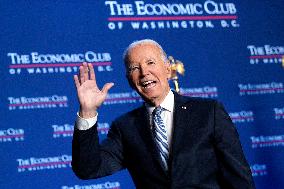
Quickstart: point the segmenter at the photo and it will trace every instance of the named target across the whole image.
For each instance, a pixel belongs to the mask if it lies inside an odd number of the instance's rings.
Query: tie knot
[[[152,116],[161,116],[161,114],[163,110],[164,109],[160,106],[159,106],[154,109],[152,114],[154,115]]]

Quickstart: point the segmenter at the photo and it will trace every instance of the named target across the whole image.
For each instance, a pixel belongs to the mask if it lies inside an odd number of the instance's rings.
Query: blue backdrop
[[[73,75],[77,73],[79,65],[83,62],[90,62],[94,64],[98,82],[100,86],[109,81],[115,82],[115,86],[110,91],[108,98],[99,111],[99,131],[101,139],[105,138],[112,120],[123,113],[140,105],[142,100],[129,87],[125,78],[122,56],[125,47],[134,40],[148,38],[158,41],[168,54],[183,62],[186,70],[185,76],[180,78],[181,91],[184,95],[218,99],[223,102],[238,130],[245,154],[250,165],[257,189],[284,189],[283,175],[284,171],[284,70],[282,66],[284,51],[284,4],[283,0],[254,0],[248,1],[220,0],[131,1],[127,0],[107,1],[84,0],[80,1],[29,1],[1,0],[0,5],[1,26],[0,41],[0,75],[1,79],[0,124],[0,188],[42,188],[75,189],[84,188],[105,189],[122,189],[135,188],[126,169],[112,176],[95,180],[83,181],[75,177],[70,167],[71,157],[71,143],[74,123],[78,106],[75,88],[73,84]]]

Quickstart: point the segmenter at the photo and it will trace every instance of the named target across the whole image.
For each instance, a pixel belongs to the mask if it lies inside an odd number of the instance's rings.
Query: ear
[[[167,76],[167,79],[170,79],[171,77],[171,65],[168,59],[166,63],[165,62]]]

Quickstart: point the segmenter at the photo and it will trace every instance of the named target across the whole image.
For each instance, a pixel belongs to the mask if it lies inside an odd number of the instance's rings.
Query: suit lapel
[[[191,127],[191,126],[193,115],[193,110],[192,108],[193,104],[186,98],[174,92],[175,96],[174,116],[174,117],[172,141],[172,146],[171,157],[179,151],[179,149],[183,148],[184,145],[186,145],[183,140],[188,137],[183,135],[187,132],[184,131],[189,129],[187,128]]]
[[[141,136],[141,137],[149,152],[151,153],[152,157],[157,164],[160,170],[166,174],[163,168],[163,164],[159,153],[154,140],[153,137],[151,128],[150,123],[149,116],[148,114],[145,106],[144,106],[140,108],[140,112],[138,117],[136,125],[138,126],[139,133]]]
[[[189,128],[191,126],[193,114],[192,108],[193,104],[186,98],[174,92],[175,99],[174,110],[173,130],[172,141],[172,145],[170,154],[169,167],[173,155],[178,153],[179,149],[183,148],[183,139],[187,137],[184,136],[184,130]],[[139,133],[142,139],[148,150],[151,154],[154,160],[157,164],[160,170],[166,175],[167,175],[163,168],[163,164],[161,160],[160,155],[154,141],[151,129],[149,118],[147,111],[145,106],[140,108],[139,115],[137,115],[137,120],[136,124],[138,127]]]

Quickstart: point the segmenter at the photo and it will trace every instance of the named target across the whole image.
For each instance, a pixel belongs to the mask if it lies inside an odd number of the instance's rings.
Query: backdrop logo
[[[108,181],[108,182],[98,184],[86,185],[82,185],[66,186],[62,186],[61,189],[120,189],[121,187],[120,188],[120,183],[118,182],[112,182]]]
[[[61,155],[59,156],[51,157],[47,157],[39,158],[31,157],[27,159],[17,159],[18,165],[18,172],[31,171],[36,171],[48,169],[54,169],[71,167],[71,163],[72,157],[69,155]]]
[[[284,55],[284,46],[274,46],[268,45],[260,46],[248,45],[247,48],[248,49],[250,54],[249,58],[250,60],[250,64],[256,65],[257,64],[281,64],[282,60],[282,56]]]
[[[284,119],[284,107],[282,108],[275,108],[273,109],[275,114],[274,115],[274,116],[276,120],[283,119]]]
[[[252,176],[263,176],[267,175],[267,166],[264,164],[253,164],[255,165],[251,165],[250,167],[252,174]]]
[[[8,142],[19,141],[23,141],[24,139],[24,130],[22,129],[9,128],[5,130],[0,130],[0,142]]]
[[[142,100],[140,96],[139,96],[137,92],[133,91],[131,92],[114,93],[109,93],[107,96],[106,100],[104,101],[104,105],[120,104],[124,104],[133,103],[142,102]]]
[[[51,96],[33,97],[8,97],[8,102],[9,102],[8,106],[9,110],[14,110],[19,109],[17,110],[32,109],[37,109],[56,108],[61,108],[68,107],[68,100],[67,96],[63,96],[57,95],[56,94]]]
[[[180,93],[185,96],[200,97],[207,98],[218,97],[218,91],[217,87],[203,86],[205,87],[195,88],[180,88]]]
[[[98,72],[105,71],[113,71],[112,66],[110,53],[97,53],[92,51],[88,51],[84,53],[70,54],[43,54],[36,52],[32,52],[29,54],[21,54],[13,52],[7,53],[7,55],[10,59],[9,72],[11,75],[24,73],[31,74],[49,74],[72,73],[78,73],[78,67],[84,62],[92,63],[96,67]]]
[[[62,125],[52,125],[53,133],[53,138],[69,138],[73,136],[74,129],[74,125],[68,124],[64,124]],[[98,125],[97,129],[99,134],[102,135],[106,135],[108,133],[109,129],[109,124],[107,123],[98,123]]]
[[[73,135],[74,130],[74,126],[69,124],[65,124],[63,125],[52,125],[53,131],[53,138],[57,138],[61,137],[65,138],[66,137],[72,137]]]
[[[252,136],[250,137],[252,144],[252,148],[256,148],[261,147],[259,148],[266,147],[271,147],[280,146],[284,146],[284,135],[275,135],[273,136]]]
[[[233,112],[229,113],[230,116],[233,122],[233,123],[237,123],[252,122],[254,121],[254,115],[252,111],[241,111],[239,112]]]
[[[215,28],[216,26],[224,28],[232,27],[234,28],[240,26],[237,22],[238,16],[236,15],[237,11],[236,7],[234,3],[218,3],[212,0],[208,0],[201,3],[185,3],[181,1],[180,3],[160,3],[152,1],[148,3],[144,1],[135,1],[131,4],[121,3],[117,1],[105,1],[105,6],[107,7],[109,15],[108,22],[108,28],[111,30],[122,29],[126,27],[136,30],[143,29],[141,30],[156,29],[182,29],[205,28]]]
[[[254,95],[267,94],[284,93],[284,87],[283,83],[271,82],[272,83],[254,84],[249,84],[251,83],[245,84],[238,84],[239,90],[239,94],[240,96],[247,95]]]

